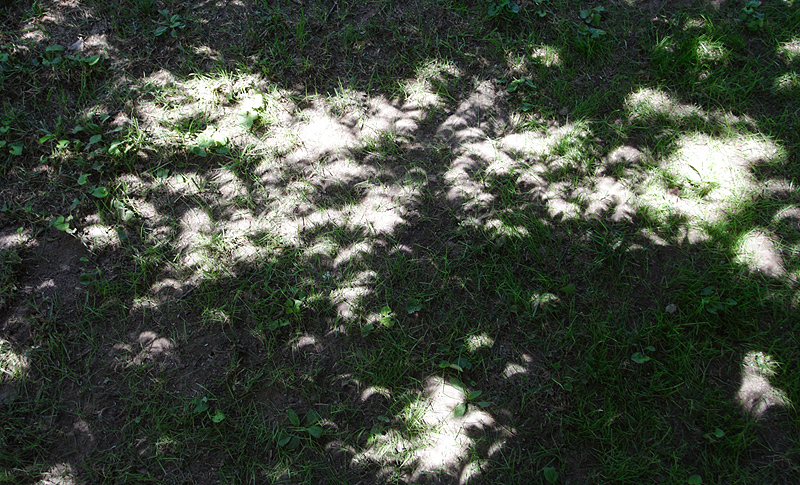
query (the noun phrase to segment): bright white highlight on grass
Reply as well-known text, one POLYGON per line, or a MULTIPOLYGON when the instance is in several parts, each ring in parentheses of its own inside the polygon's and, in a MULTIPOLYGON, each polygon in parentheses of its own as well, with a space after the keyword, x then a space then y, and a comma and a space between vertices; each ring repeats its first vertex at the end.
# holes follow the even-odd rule
MULTIPOLYGON (((404 419, 418 431, 411 436, 407 436, 392 428, 380 435, 374 437, 368 448, 354 457, 354 462, 359 463, 370 461, 385 464, 390 461, 393 465, 413 468, 407 481, 413 482, 433 473, 443 473, 454 474, 463 463, 473 441, 470 435, 481 434, 494 427, 494 419, 480 407, 470 404, 463 416, 455 417, 455 407, 465 402, 465 396, 462 390, 439 377, 430 377, 425 384, 424 399, 411 403, 404 412, 404 419)), ((459 483, 463 484, 480 473, 480 463, 477 462, 461 471, 459 483)), ((494 438, 501 443, 515 431, 502 429, 499 436, 494 438)), ((501 446, 494 446, 493 451, 499 450, 501 446)))
POLYGON ((559 51, 554 47, 546 45, 541 45, 533 48, 531 52, 531 57, 541 64, 550 68, 562 66, 562 60, 559 51))
POLYGON ((696 55, 699 60, 709 62, 707 61, 717 62, 722 61, 728 56, 728 51, 721 42, 715 42, 704 39, 697 44, 696 55))
MULTIPOLYGON (((248 149, 247 161, 261 160, 244 170, 222 167, 206 172, 143 173, 124 176, 126 205, 145 222, 145 236, 153 245, 166 245, 177 251, 174 270, 167 278, 179 278, 185 286, 195 287, 204 279, 221 274, 235 274, 240 263, 256 261, 281 245, 304 246, 303 257, 332 267, 338 285, 329 296, 337 304, 342 317, 346 319, 374 284, 374 277, 361 272, 375 240, 395 233, 417 206, 427 182, 427 175, 398 177, 380 168, 380 156, 417 131, 425 105, 406 98, 404 104, 343 88, 330 98, 315 95, 302 110, 290 95, 255 78, 224 73, 179 80, 164 70, 145 79, 142 89, 154 95, 137 107, 140 126, 151 139, 167 147, 174 145, 186 150, 202 138, 215 138, 229 144, 230 149, 248 149), (187 121, 196 118, 207 124, 202 133, 187 133, 187 121), (251 237, 259 233, 275 236, 274 246, 264 247, 251 237), (348 243, 343 247, 328 237, 332 228, 337 228, 348 243), (252 128, 242 121, 255 118, 252 128), (310 242, 308 234, 317 234, 310 242)), ((420 70, 420 83, 432 88, 459 74, 451 65, 434 63, 420 70)), ((96 246, 106 246, 115 238, 98 223, 82 237, 96 246)), ((156 281, 153 291, 164 288, 156 281)))
POLYGON ((777 51, 778 55, 788 64, 791 64, 796 62, 800 62, 800 38, 795 38, 790 41, 782 44, 778 47, 777 51))
POLYGON ((450 80, 461 77, 461 71, 454 65, 442 60, 437 59, 429 61, 418 68, 416 74, 415 78, 404 82, 402 87, 408 104, 420 108, 428 109, 441 106, 444 102, 439 92, 438 85, 443 86, 447 86, 450 80))
POLYGON ((788 72, 776 78, 773 87, 776 92, 787 94, 797 91, 800 91, 800 75, 796 72, 788 72))
POLYGON ((339 316, 347 320, 353 319, 356 315, 355 311, 361 300, 369 294, 377 279, 377 273, 372 270, 366 270, 353 275, 351 279, 345 281, 335 290, 331 292, 330 299, 336 307, 339 316))
POLYGON ((305 335, 298 336, 292 346, 294 351, 299 351, 306 352, 319 350, 319 348, 321 345, 317 338, 313 335, 307 334, 303 334, 305 335))
POLYGON ((746 354, 743 360, 741 375, 742 382, 737 395, 737 400, 744 411, 755 419, 761 418, 771 408, 776 406, 783 408, 790 406, 791 402, 785 392, 771 385, 769 381, 777 372, 779 365, 772 357, 761 352, 750 351, 746 354))
POLYGON ((67 463, 61 463, 55 465, 43 474, 41 480, 37 481, 35 485, 76 485, 79 483, 75 475, 75 472, 71 464, 67 463))
POLYGON ((25 240, 30 238, 30 230, 26 229, 19 233, 17 231, 13 232, 0 233, 0 249, 10 249, 17 246, 21 245, 25 240))
POLYGON ((673 99, 671 95, 662 91, 649 88, 642 88, 628 96, 625 105, 630 117, 634 119, 656 115, 667 117, 669 119, 678 119, 692 116, 705 117, 704 113, 696 106, 683 104, 678 101, 673 99))
POLYGON ((527 369, 521 365, 513 363, 507 363, 502 375, 506 378, 510 378, 518 374, 526 373, 527 369))
POLYGON ((741 206, 752 199, 757 182, 752 175, 751 167, 759 162, 769 160, 778 155, 778 148, 770 141, 744 137, 714 138, 706 135, 696 134, 679 139, 677 152, 662 162, 660 170, 652 172, 642 184, 642 192, 639 203, 654 209, 665 217, 671 214, 688 218, 690 230, 699 231, 694 237, 703 238, 702 226, 719 222, 741 206))
POLYGON ((783 278, 787 276, 787 270, 779 247, 775 236, 764 230, 753 230, 742 236, 734 248, 736 256, 736 262, 747 266, 751 271, 760 273, 773 278, 783 278))
POLYGON ((360 400, 363 402, 365 402, 375 395, 378 395, 391 400, 391 393, 389 389, 383 387, 377 386, 370 386, 361 393, 360 400))
POLYGON ((475 352, 485 347, 492 347, 494 344, 494 339, 485 333, 481 333, 480 335, 471 335, 465 339, 465 349, 469 352, 475 352))
POLYGON ((30 362, 28 357, 13 350, 12 344, 8 341, 0 338, 0 383, 10 379, 16 379, 24 375, 30 367, 30 362))

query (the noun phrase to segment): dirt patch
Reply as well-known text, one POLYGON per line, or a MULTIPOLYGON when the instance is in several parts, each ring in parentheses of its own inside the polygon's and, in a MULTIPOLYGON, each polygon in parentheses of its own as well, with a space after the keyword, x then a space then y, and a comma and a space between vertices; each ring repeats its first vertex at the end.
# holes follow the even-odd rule
POLYGON ((80 241, 66 233, 54 230, 45 231, 33 239, 25 239, 6 229, 0 232, 0 240, 5 241, 0 249, 13 249, 21 258, 17 279, 18 293, 0 316, 3 334, 18 344, 29 345, 33 336, 29 319, 36 316, 37 308, 41 306, 66 319, 77 311, 80 297, 86 294, 86 287, 80 283, 80 276, 88 270, 91 255, 80 241))

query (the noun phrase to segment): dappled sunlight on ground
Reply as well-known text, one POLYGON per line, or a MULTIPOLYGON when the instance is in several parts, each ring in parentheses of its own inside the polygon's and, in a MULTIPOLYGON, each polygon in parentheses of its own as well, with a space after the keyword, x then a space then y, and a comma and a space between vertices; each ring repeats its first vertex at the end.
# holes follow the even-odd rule
POLYGON ((791 402, 785 392, 775 387, 769 382, 770 378, 776 375, 779 365, 772 357, 761 352, 752 351, 746 354, 742 362, 741 377, 741 384, 736 396, 737 400, 743 411, 755 419, 762 418, 767 411, 774 407, 783 408, 791 406, 791 402))
POLYGON ((772 142, 745 137, 716 138, 703 135, 686 136, 679 141, 677 152, 662 162, 660 170, 653 171, 642 185, 641 204, 656 210, 665 217, 676 215, 686 217, 691 230, 697 231, 697 238, 704 238, 703 227, 720 221, 734 213, 744 204, 752 200, 759 186, 751 171, 755 165, 772 159, 780 155, 778 148, 772 142))
POLYGON ((746 266, 752 271, 760 273, 775 279, 783 279, 796 280, 798 274, 787 274, 787 270, 779 243, 775 235, 763 230, 753 230, 742 236, 734 248, 737 262, 746 266))
POLYGON ((41 480, 37 481, 35 485, 76 485, 84 482, 77 479, 76 474, 71 464, 67 463, 61 463, 56 465, 55 465, 43 474, 41 480))
POLYGON ((748 29, 733 2, 616 1, 594 11, 575 2, 512 2, 292 2, 199 0, 195 2, 31 0, 4 3, 0 51, 1 90, 11 95, 0 123, 3 193, 0 203, 0 299, 0 407, 6 413, 0 435, 0 478, 34 483, 151 482, 209 483, 573 483, 696 482, 754 481, 796 471, 797 417, 787 411, 798 384, 792 379, 800 249, 795 122, 800 39, 774 19, 796 19, 788 5, 765 5, 765 28, 748 29), (786 434, 761 443, 761 428, 786 434))
POLYGON ((14 350, 12 344, 4 339, 0 338, 0 384, 8 380, 21 378, 29 370, 30 364, 30 359, 25 355, 14 350))
POLYGON ((145 331, 140 333, 132 343, 118 343, 113 345, 113 350, 115 365, 122 368, 130 366, 140 366, 151 363, 177 362, 177 358, 174 352, 174 344, 170 339, 160 336, 156 332, 150 331, 145 331))
POLYGON ((787 64, 792 64, 800 61, 800 38, 796 38, 791 41, 783 43, 777 50, 778 53, 783 59, 787 64))
MULTIPOLYGON (((145 220, 152 243, 169 244, 178 255, 176 271, 184 285, 195 286, 208 275, 235 272, 235 264, 258 261, 265 253, 251 234, 278 234, 281 243, 304 248, 304 253, 339 275, 355 261, 363 262, 377 244, 382 246, 414 214, 430 182, 425 170, 382 165, 382 153, 415 136, 423 119, 442 102, 435 87, 459 73, 452 66, 434 62, 421 68, 404 104, 341 88, 330 99, 318 96, 302 107, 289 95, 252 76, 222 75, 179 80, 167 72, 158 72, 143 80, 144 90, 152 94, 135 110, 142 117, 138 125, 166 147, 178 140, 214 139, 228 150, 257 154, 259 162, 245 167, 220 159, 220 167, 200 174, 191 171, 121 176, 128 198, 120 205, 145 220), (356 237, 347 244, 319 239, 332 227, 356 237)), ((780 149, 771 141, 750 136, 713 137, 696 133, 677 140, 674 151, 661 161, 630 145, 613 148, 603 159, 587 160, 584 151, 591 143, 589 127, 579 122, 549 128, 502 134, 494 110, 500 95, 492 83, 480 82, 435 130, 438 142, 448 145, 454 157, 443 175, 448 199, 462 211, 464 219, 494 232, 523 238, 525 228, 508 226, 494 210, 499 194, 493 186, 495 180, 510 179, 521 189, 528 204, 543 204, 551 218, 609 217, 616 222, 629 221, 643 208, 660 218, 681 217, 687 221, 683 230, 693 241, 707 238, 705 227, 721 220, 753 197, 756 183, 750 171, 754 165, 780 156, 780 149), (640 167, 647 161, 658 166, 642 174, 640 167)), ((630 95, 626 105, 632 120, 648 120, 657 115, 679 124, 686 119, 751 126, 750 121, 723 115, 708 115, 696 107, 680 103, 663 91, 644 88, 630 95)), ((376 275, 368 270, 355 277, 336 278, 340 286, 329 295, 347 319, 376 282, 376 275)), ((102 222, 87 220, 82 237, 91 248, 108 247, 118 235, 102 222)), ((774 250, 770 262, 752 264, 771 274, 783 274, 774 250)), ((541 47, 535 56, 551 62, 558 55, 541 47)))
POLYGON ((488 458, 502 446, 502 442, 515 434, 511 429, 498 428, 492 416, 476 404, 468 404, 464 413, 457 411, 458 407, 467 403, 467 397, 463 388, 439 377, 430 377, 425 381, 423 397, 408 405, 403 417, 419 431, 413 435, 405 435, 393 429, 376 436, 367 448, 353 458, 356 463, 368 461, 394 465, 413 470, 408 480, 417 481, 428 475, 445 474, 459 476, 459 483, 467 483, 471 479, 480 476, 480 461, 470 465, 464 459, 475 441, 488 439, 493 441, 488 458))
MULTIPOLYGON (((131 215, 142 219, 148 229, 143 236, 155 245, 167 245, 177 253, 176 270, 184 286, 196 286, 209 275, 232 273, 237 263, 258 261, 264 254, 253 234, 277 234, 283 243, 303 248, 307 257, 323 257, 335 272, 370 253, 370 244, 397 232, 419 200, 426 175, 410 168, 398 173, 373 161, 366 163, 360 157, 381 157, 381 151, 397 143, 393 137, 413 136, 423 112, 408 99, 402 108, 383 98, 366 99, 353 92, 328 100, 320 97, 301 110, 287 95, 266 88, 253 78, 229 76, 197 77, 182 82, 163 70, 143 80, 144 89, 153 94, 152 101, 144 101, 135 111, 142 117, 139 126, 167 150, 173 141, 215 140, 208 150, 225 145, 226 150, 246 150, 250 153, 261 153, 260 162, 249 167, 225 166, 202 173, 189 171, 161 172, 122 175, 127 198, 120 202, 131 215), (312 234, 334 227, 362 236, 346 247, 331 246, 312 234), (241 123, 244 115, 257 119, 266 132, 258 135, 241 123), (289 145, 280 141, 288 131, 292 134, 289 145), (207 116, 209 107, 218 106, 213 117, 207 116)), ((344 281, 332 295, 345 316, 353 313, 345 308, 355 304, 375 282, 369 272, 344 281)), ((119 235, 101 221, 87 219, 81 236, 90 248, 109 247, 119 235)), ((433 65, 420 75, 429 80, 437 75, 433 65)), ((156 281, 154 290, 163 286, 156 281)), ((174 276, 164 275, 173 282, 174 276)))
POLYGON ((404 93, 407 99, 407 103, 413 106, 423 109, 428 109, 440 107, 448 100, 442 98, 437 92, 436 84, 447 84, 450 80, 458 78, 462 76, 462 72, 454 65, 443 60, 435 59, 426 63, 418 68, 416 77, 407 81, 403 85, 404 93))

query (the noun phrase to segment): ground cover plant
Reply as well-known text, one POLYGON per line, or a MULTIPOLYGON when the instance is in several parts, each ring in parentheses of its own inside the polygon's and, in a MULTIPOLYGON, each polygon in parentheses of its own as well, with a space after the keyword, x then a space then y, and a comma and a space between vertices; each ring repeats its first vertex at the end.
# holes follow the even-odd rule
POLYGON ((104 1, 21 0, 0 5, 0 482, 18 483, 797 483, 800 479, 798 280, 800 273, 800 159, 800 10, 793 0, 666 2, 655 0, 613 2, 424 0, 104 1))

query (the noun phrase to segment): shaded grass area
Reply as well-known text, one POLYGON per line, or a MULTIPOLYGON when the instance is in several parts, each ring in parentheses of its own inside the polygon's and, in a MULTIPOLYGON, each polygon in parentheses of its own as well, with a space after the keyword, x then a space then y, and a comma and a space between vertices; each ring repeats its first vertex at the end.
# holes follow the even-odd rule
POLYGON ((0 458, 5 482, 40 483, 61 476, 79 483, 165 482, 170 483, 639 483, 792 483, 797 480, 797 258, 800 217, 797 204, 799 16, 793 2, 763 2, 764 25, 752 32, 738 19, 743 6, 736 2, 663 4, 656 2, 608 4, 596 26, 581 20, 582 3, 554 0, 521 4, 520 14, 490 18, 487 4, 475 2, 238 2, 138 2, 18 2, 4 8, 0 53, 4 113, 1 122, 0 309, 3 313, 0 458))

